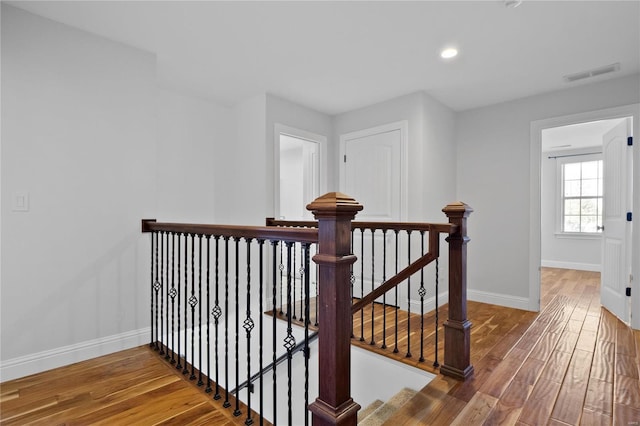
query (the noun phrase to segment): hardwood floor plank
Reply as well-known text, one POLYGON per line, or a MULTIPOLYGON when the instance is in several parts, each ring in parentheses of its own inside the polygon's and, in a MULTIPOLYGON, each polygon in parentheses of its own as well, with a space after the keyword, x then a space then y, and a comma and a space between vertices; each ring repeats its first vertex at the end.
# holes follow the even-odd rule
POLYGON ((576 349, 574 352, 561 387, 551 418, 557 420, 570 424, 575 424, 579 423, 588 383, 589 373, 592 361, 593 353, 576 349))
POLYGON ((613 420, 612 415, 605 414, 597 411, 592 411, 584 407, 581 418, 580 425, 585 426, 610 426, 613 420))
POLYGON ((454 420, 451 425, 454 426, 459 426, 478 425, 483 424, 497 403, 498 399, 489 395, 487 395, 481 392, 476 392, 475 394, 460 413, 454 420))
POLYGON ((620 375, 616 375, 614 386, 614 403, 616 404, 628 406, 632 408, 640 410, 640 383, 637 378, 632 378, 620 375))
POLYGON ((531 426, 546 425, 551 415, 558 394, 560 390, 561 384, 553 381, 540 379, 529 396, 522 409, 518 421, 531 426))
POLYGON ((523 406, 532 390, 533 386, 527 383, 514 379, 503 393, 484 424, 491 425, 495 425, 514 424, 518 419, 521 414, 523 406))
POLYGON ((584 403, 584 408, 593 411, 605 414, 611 417, 613 412, 613 384, 608 382, 592 378, 590 378, 584 403))

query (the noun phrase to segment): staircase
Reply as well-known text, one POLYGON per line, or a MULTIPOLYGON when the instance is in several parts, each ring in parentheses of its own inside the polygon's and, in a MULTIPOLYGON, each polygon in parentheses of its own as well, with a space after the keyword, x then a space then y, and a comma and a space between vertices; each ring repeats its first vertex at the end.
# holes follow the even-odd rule
POLYGON ((365 426, 377 426, 382 425, 386 421, 407 403, 417 392, 417 391, 407 388, 403 388, 387 402, 385 403, 379 400, 373 402, 358 414, 358 425, 365 426))

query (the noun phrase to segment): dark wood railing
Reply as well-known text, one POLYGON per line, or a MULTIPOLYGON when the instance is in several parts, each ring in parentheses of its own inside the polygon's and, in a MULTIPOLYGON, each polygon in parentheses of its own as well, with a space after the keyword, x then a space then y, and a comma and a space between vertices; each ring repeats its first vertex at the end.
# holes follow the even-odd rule
MULTIPOLYGON (((449 317, 445 323, 445 355, 440 372, 463 380, 471 375, 469 339, 470 324, 466 316, 466 219, 472 210, 462 203, 449 205, 443 210, 449 218, 449 224, 425 224, 353 222, 355 216, 363 207, 345 194, 328 193, 308 205, 318 222, 287 222, 270 220, 262 227, 195 225, 142 220, 142 231, 151 233, 151 346, 179 370, 218 399, 236 415, 246 414, 245 425, 269 423, 263 415, 269 392, 262 387, 270 385, 273 402, 272 417, 276 418, 278 394, 283 394, 281 379, 277 379, 276 368, 285 358, 287 363, 287 422, 292 425, 292 359, 297 352, 305 356, 304 406, 311 414, 314 425, 356 425, 359 406, 350 395, 350 353, 353 313, 369 306, 381 295, 384 299, 388 292, 438 258, 440 233, 448 234, 449 250, 449 317), (421 233, 421 255, 396 275, 388 279, 382 273, 383 283, 367 295, 361 292, 360 301, 353 304, 354 262, 354 230, 360 230, 363 241, 366 229, 373 235, 374 230, 395 235, 397 248, 399 231, 408 232, 407 251, 411 250, 410 232, 421 233), (318 332, 318 365, 320 379, 317 399, 309 404, 308 367, 310 351, 310 327, 318 332), (278 316, 286 320, 285 354, 278 356, 276 339, 278 316), (263 356, 263 336, 268 326, 273 336, 271 356, 263 356), (302 342, 297 344, 292 324, 295 320, 305 328, 302 342), (255 390, 254 381, 259 387, 259 407, 252 406, 251 393, 255 390), (269 311, 273 314, 270 328, 262 314, 269 311), (257 341, 259 352, 257 366, 252 355, 257 341), (424 252, 424 233, 428 233, 428 252, 424 252), (310 291, 312 275, 315 279, 315 291, 310 291), (247 348, 244 355, 240 354, 242 341, 247 348), (311 254, 317 269, 312 273, 311 254), (240 369, 246 380, 241 384, 240 369), (247 393, 241 404, 241 391, 247 393), (301 284, 296 296, 296 281, 301 284), (311 301, 316 305, 312 314, 311 301)), ((425 295, 421 278, 421 299, 425 295)))

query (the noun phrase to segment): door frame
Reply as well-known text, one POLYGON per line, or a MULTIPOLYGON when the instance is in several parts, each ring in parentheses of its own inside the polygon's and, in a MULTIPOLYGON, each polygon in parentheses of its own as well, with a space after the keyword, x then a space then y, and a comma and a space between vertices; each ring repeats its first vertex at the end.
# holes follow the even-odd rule
MULTIPOLYGON (((285 135, 319 144, 318 156, 319 155, 317 167, 318 172, 319 196, 323 194, 327 191, 327 138, 326 136, 278 123, 274 123, 274 128, 274 217, 280 218, 280 135, 285 135)), ((314 200, 307 200, 310 203, 314 200)))
MULTIPOLYGON (((533 311, 540 311, 540 278, 541 256, 541 195, 542 133, 543 129, 606 119, 612 119, 628 117, 633 117, 633 133, 635 140, 633 152, 633 186, 634 190, 633 207, 636 216, 640 216, 640 151, 638 147, 640 134, 640 103, 622 106, 532 121, 530 127, 530 218, 529 253, 529 309, 533 311)), ((640 280, 640 255, 632 259, 632 276, 637 277, 632 283, 632 313, 634 307, 640 307, 640 288, 637 284, 640 280)), ((631 247, 632 253, 640 253, 640 233, 637 229, 631 236, 631 247)), ((640 315, 631 318, 632 327, 640 330, 640 315)))
POLYGON ((408 215, 408 166, 408 120, 403 120, 343 134, 340 135, 339 170, 339 189, 344 192, 345 188, 346 166, 343 160, 346 152, 346 144, 348 140, 355 139, 398 130, 400 131, 400 216, 399 221, 407 221, 408 215))

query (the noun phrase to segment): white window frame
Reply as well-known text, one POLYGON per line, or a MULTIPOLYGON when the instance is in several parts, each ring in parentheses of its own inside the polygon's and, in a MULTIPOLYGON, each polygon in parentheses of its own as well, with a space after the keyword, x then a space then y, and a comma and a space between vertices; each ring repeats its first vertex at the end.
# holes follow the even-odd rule
POLYGON ((565 203, 564 188, 564 164, 579 163, 594 161, 602 161, 603 157, 601 153, 595 153, 586 155, 582 154, 573 155, 569 155, 562 157, 560 155, 557 159, 557 207, 556 232, 556 237, 563 238, 594 239, 601 239, 602 232, 568 232, 564 231, 564 207, 565 203))

